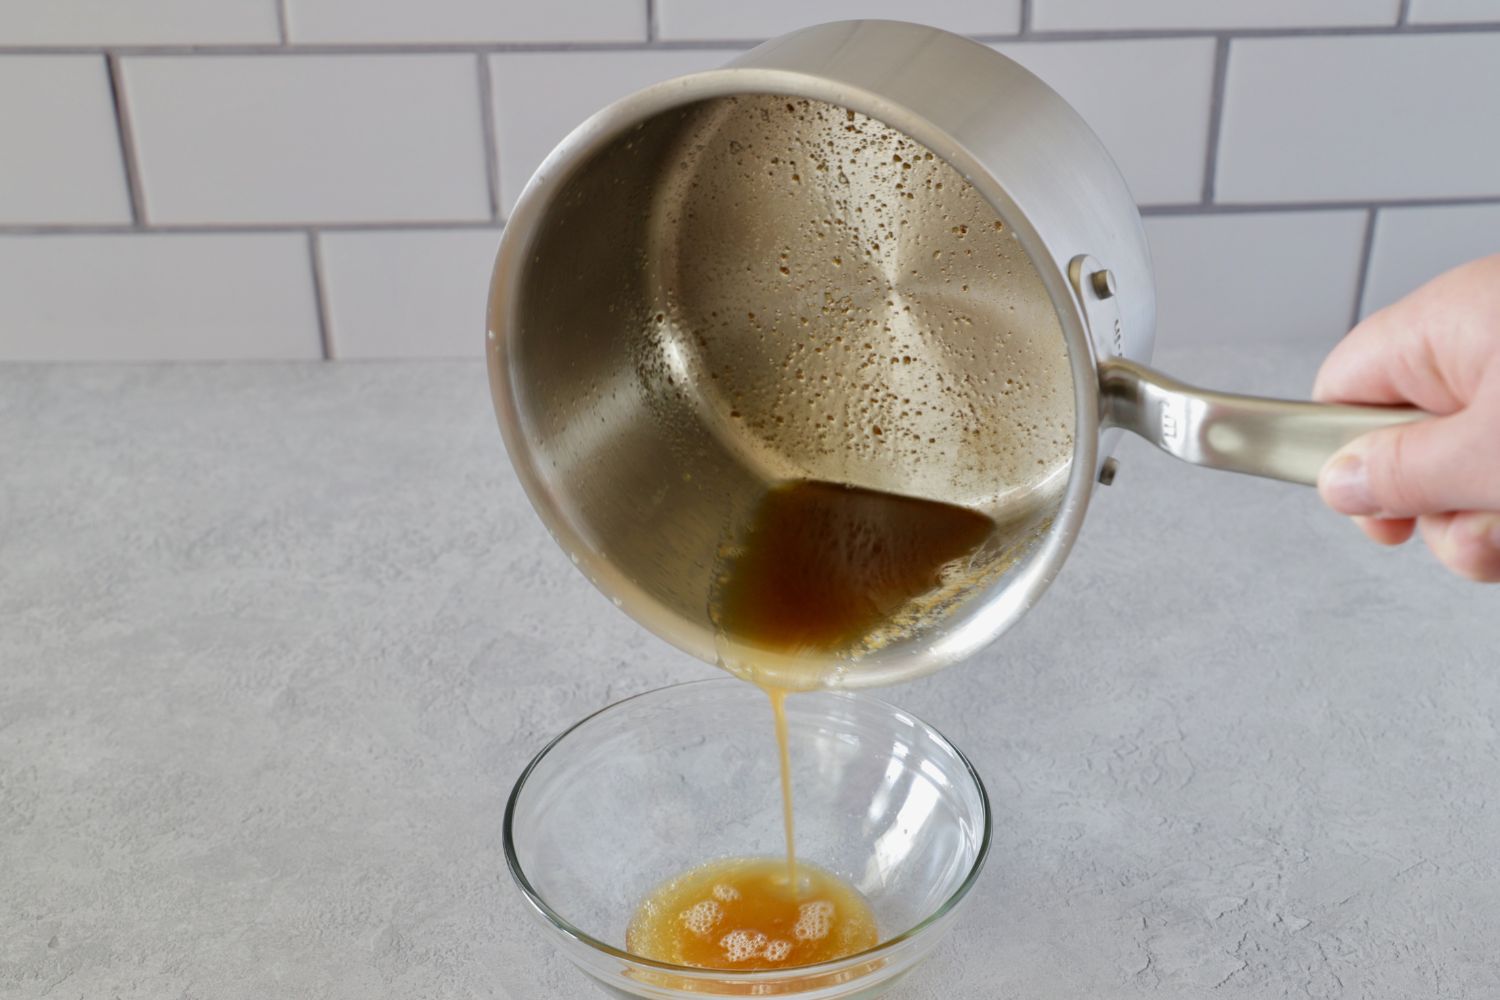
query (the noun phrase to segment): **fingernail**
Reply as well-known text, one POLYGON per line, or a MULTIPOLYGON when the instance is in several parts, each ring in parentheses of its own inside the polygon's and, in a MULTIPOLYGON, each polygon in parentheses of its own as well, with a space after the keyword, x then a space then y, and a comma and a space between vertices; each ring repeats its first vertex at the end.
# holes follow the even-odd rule
POLYGON ((1466 515, 1456 519, 1448 529, 1447 542, 1456 547, 1461 547, 1466 545, 1484 547, 1500 551, 1500 516, 1466 515))
POLYGON ((1461 575, 1479 582, 1500 582, 1500 514, 1460 514, 1453 519, 1445 536, 1433 549, 1448 566, 1461 575))
POLYGON ((1500 516, 1483 519, 1480 524, 1476 527, 1476 531, 1480 538, 1492 549, 1500 552, 1500 516))
POLYGON ((1375 515, 1380 511, 1371 491, 1365 463, 1359 455, 1351 454, 1336 457, 1323 469, 1319 482, 1319 489, 1326 503, 1341 513, 1351 515, 1375 515))

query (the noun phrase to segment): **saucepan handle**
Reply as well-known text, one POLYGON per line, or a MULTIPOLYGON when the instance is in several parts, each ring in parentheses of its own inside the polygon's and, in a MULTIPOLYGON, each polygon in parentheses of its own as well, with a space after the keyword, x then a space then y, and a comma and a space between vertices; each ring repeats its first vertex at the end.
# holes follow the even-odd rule
POLYGON ((1148 367, 1118 357, 1100 363, 1103 423, 1134 432, 1177 458, 1196 465, 1310 485, 1315 483, 1323 463, 1344 445, 1370 431, 1427 418, 1426 412, 1408 407, 1334 405, 1243 396, 1205 390, 1187 385, 1148 367))

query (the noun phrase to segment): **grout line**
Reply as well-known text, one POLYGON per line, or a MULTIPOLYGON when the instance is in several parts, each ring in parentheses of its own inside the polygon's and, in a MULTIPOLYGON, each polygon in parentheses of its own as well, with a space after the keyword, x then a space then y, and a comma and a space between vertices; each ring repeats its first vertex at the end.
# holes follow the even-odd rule
POLYGON ((1375 231, 1378 209, 1371 207, 1368 212, 1362 240, 1359 271, 1349 325, 1351 329, 1359 322, 1365 296, 1373 250, 1375 231))
POLYGON ((105 56, 107 73, 131 212, 132 227, 141 227, 146 223, 145 207, 137 156, 122 73, 117 56, 109 52, 105 56))
POLYGON ((484 143, 484 158, 491 220, 498 219, 500 214, 500 189, 497 135, 495 123, 492 81, 487 55, 480 54, 476 56, 482 138, 484 143))
POLYGON ((1024 37, 1028 36, 1032 33, 1033 17, 1033 0, 1020 0, 1020 21, 1019 36, 1024 37))
POLYGON ((1221 138, 1230 44, 1230 37, 1222 36, 1216 40, 1211 89, 1201 198, 1204 203, 1214 203, 1217 166, 1221 138))
MULTIPOLYGON (((464 231, 492 230, 505 224, 505 217, 492 220, 392 220, 384 221, 160 224, 140 226, 129 224, 0 224, 0 236, 75 235, 120 235, 138 233, 173 235, 218 235, 303 232, 314 229, 321 233, 339 232, 464 231)), ((1399 208, 1431 208, 1500 205, 1500 194, 1475 196, 1336 201, 1150 204, 1139 207, 1140 215, 1150 218, 1264 214, 1291 214, 1334 211, 1364 211, 1399 208)))
MULTIPOLYGON (((73 235, 119 235, 137 233, 180 235, 217 235, 301 232, 315 229, 319 232, 456 231, 491 230, 505 225, 505 217, 492 220, 392 220, 384 221, 161 224, 138 226, 130 224, 0 224, 0 236, 73 235)), ((1364 211, 1394 208, 1433 208, 1490 205, 1500 205, 1500 194, 1475 196, 1290 202, 1147 204, 1138 209, 1143 217, 1170 217, 1257 214, 1290 214, 1331 211, 1364 211)))
POLYGON ((276 13, 280 43, 283 47, 289 44, 287 0, 276 0, 276 13))
POLYGON ((161 234, 240 234, 302 232, 312 227, 321 232, 350 232, 434 230, 489 230, 504 224, 504 218, 477 220, 415 220, 320 223, 314 222, 228 223, 166 224, 138 226, 124 224, 0 224, 0 235, 117 235, 137 232, 161 234))
POLYGON ((1411 7, 1411 0, 1400 0, 1397 24, 1400 27, 1407 27, 1410 23, 1409 19, 1411 7))
MULTIPOLYGON (((1239 38, 1297 38, 1312 37, 1329 38, 1383 36, 1419 34, 1500 33, 1500 21, 1445 24, 1369 25, 1305 27, 1239 28, 1234 29, 1212 28, 1161 29, 1151 28, 1127 29, 1058 29, 1028 30, 1027 40, 1048 41, 1113 41, 1189 38, 1216 38, 1226 34, 1239 38)), ((993 34, 975 34, 967 36, 980 41, 999 41, 1014 39, 1015 35, 993 34)))
POLYGON ((321 245, 319 237, 315 230, 310 229, 306 232, 316 309, 317 309, 322 356, 324 360, 336 360, 321 256, 321 245))
POLYGON ((1500 194, 1492 195, 1451 197, 1372 199, 1339 201, 1335 200, 1305 201, 1301 202, 1193 203, 1148 205, 1140 209, 1142 215, 1150 217, 1193 216, 1365 210, 1393 208, 1441 207, 1500 204, 1500 194))
POLYGON ((656 42, 659 36, 658 14, 655 0, 645 0, 647 42, 656 42))
MULTIPOLYGON (((210 56, 298 54, 319 55, 465 54, 512 52, 640 51, 644 48, 694 50, 745 50, 755 45, 760 39, 740 38, 736 39, 658 40, 648 46, 640 41, 626 42, 361 43, 343 45, 323 43, 268 43, 111 46, 108 51, 124 56, 210 56)), ((1450 24, 1417 24, 1370 26, 1251 28, 1231 30, 1207 29, 1031 30, 1025 36, 1030 41, 1120 41, 1183 38, 1217 38, 1228 33, 1236 38, 1368 37, 1375 36, 1478 33, 1500 34, 1500 22, 1466 22, 1450 24)), ((106 51, 103 46, 0 45, 0 55, 33 55, 100 54, 106 51)), ((979 42, 1015 41, 1017 33, 975 33, 967 36, 979 42)))
MULTIPOLYGON (((109 51, 131 57, 151 56, 168 57, 297 55, 410 55, 443 54, 453 55, 522 52, 561 53, 580 52, 637 52, 649 48, 643 41, 625 42, 529 43, 485 43, 465 42, 443 43, 371 43, 341 44, 292 42, 284 46, 277 43, 206 44, 198 45, 152 45, 90 46, 0 45, 0 55, 96 55, 109 51)), ((651 44, 649 49, 712 50, 745 51, 758 43, 756 39, 717 39, 713 40, 666 40, 651 44)), ((1013 36, 973 36, 981 40, 986 37, 1014 38, 1013 36)))

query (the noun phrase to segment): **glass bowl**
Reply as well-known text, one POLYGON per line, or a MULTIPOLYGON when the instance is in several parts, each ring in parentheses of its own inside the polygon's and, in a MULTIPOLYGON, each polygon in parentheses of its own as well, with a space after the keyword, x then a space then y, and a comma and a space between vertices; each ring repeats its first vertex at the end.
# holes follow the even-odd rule
POLYGON ((937 731, 904 711, 864 694, 825 692, 796 693, 787 698, 798 857, 846 879, 869 900, 879 925, 880 943, 863 953, 818 965, 754 972, 713 971, 672 965, 634 956, 623 949, 627 924, 642 899, 667 879, 719 857, 785 857, 779 766, 769 698, 746 682, 724 677, 663 688, 619 702, 579 722, 550 743, 526 768, 511 794, 504 822, 504 847, 510 872, 554 943, 576 966, 615 996, 663 999, 714 996, 783 996, 825 999, 878 997, 931 952, 952 925, 985 860, 990 838, 989 804, 981 780, 964 756, 937 731))

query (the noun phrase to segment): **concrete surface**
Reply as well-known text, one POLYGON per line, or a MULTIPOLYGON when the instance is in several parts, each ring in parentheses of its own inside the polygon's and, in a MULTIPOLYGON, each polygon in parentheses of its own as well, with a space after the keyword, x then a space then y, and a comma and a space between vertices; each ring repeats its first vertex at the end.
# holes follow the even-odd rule
MULTIPOLYGON (((710 671, 644 633, 587 585, 541 529, 508 470, 478 365, 458 364, 0 368, 0 997, 10 998, 582 998, 593 994, 529 923, 503 869, 499 830, 504 799, 523 762, 563 725, 620 696, 710 671)), ((1301 489, 1190 469, 1131 441, 1116 486, 1100 493, 1074 557, 1047 598, 1015 631, 972 663, 887 693, 964 746, 987 779, 998 811, 992 858, 958 931, 896 1000, 1257 997, 1492 998, 1500 995, 1500 740, 1500 592, 1449 578, 1417 547, 1378 551, 1301 489)), ((1305 345, 1265 345, 1258 351, 1182 349, 1159 359, 1178 375, 1235 388, 1301 393, 1320 353, 1305 345)))

